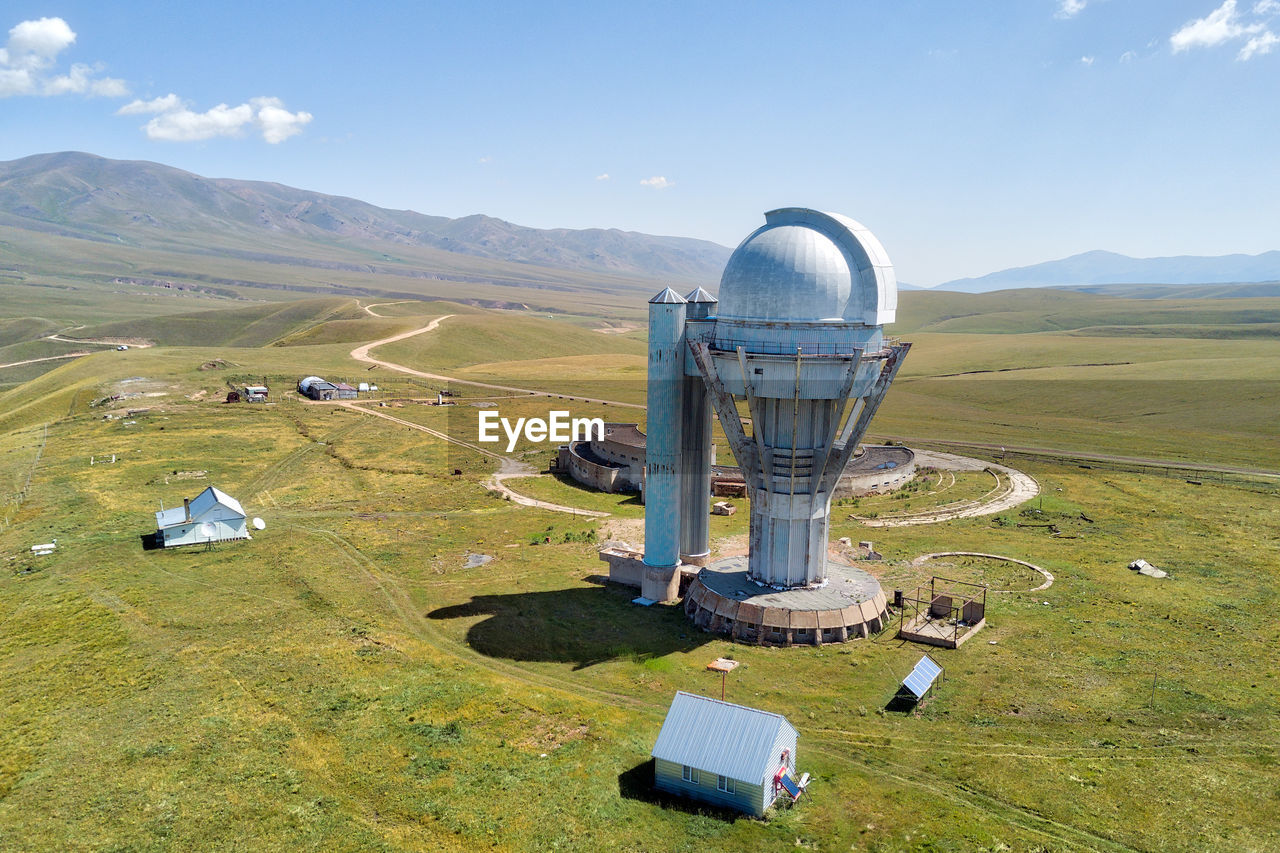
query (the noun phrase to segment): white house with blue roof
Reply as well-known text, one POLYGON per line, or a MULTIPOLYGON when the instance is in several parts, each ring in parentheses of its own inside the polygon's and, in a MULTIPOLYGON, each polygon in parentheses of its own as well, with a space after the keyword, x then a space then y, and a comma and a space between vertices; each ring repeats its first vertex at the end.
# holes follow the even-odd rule
POLYGON ((192 500, 183 500, 183 506, 156 512, 157 533, 155 542, 162 547, 168 547, 252 538, 249 533, 246 514, 238 501, 215 487, 210 486, 192 500))
POLYGON ((655 788, 761 817, 780 795, 795 800, 804 786, 795 779, 797 731, 782 715, 679 691, 675 696, 651 754, 655 760, 655 788))

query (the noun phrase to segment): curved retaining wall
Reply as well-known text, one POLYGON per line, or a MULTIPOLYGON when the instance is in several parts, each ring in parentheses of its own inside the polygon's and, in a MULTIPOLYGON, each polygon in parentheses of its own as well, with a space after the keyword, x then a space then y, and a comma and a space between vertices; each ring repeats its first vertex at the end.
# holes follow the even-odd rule
POLYGON ((850 460, 833 493, 835 499, 846 498, 893 491, 910 482, 916 474, 915 453, 907 447, 886 445, 882 446, 866 446, 864 452, 850 460))
POLYGON ((683 603, 684 611, 696 627, 710 632, 723 634, 739 642, 778 646, 815 645, 847 641, 881 631, 888 622, 887 601, 882 591, 869 600, 836 609, 814 610, 761 606, 723 596, 704 584, 700 579, 694 579, 683 603))
POLYGON ((586 458, 579 447, 587 442, 575 442, 567 446, 567 452, 561 454, 561 464, 565 466, 574 480, 586 486, 610 493, 620 490, 623 481, 621 469, 615 465, 586 458))
POLYGON ((604 437, 600 439, 576 441, 560 447, 557 463, 558 467, 569 472, 574 480, 586 486, 608 492, 642 491, 646 461, 645 450, 645 436, 634 424, 606 423, 604 437))

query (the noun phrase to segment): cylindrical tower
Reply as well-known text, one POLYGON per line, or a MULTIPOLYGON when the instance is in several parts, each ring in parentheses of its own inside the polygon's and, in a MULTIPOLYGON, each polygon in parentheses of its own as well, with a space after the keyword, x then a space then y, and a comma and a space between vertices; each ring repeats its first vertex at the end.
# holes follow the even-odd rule
POLYGON ((751 503, 749 577, 776 587, 812 586, 825 580, 830 500, 838 478, 858 444, 910 345, 885 343, 881 326, 894 320, 897 286, 885 250, 864 226, 844 217, 801 208, 786 208, 766 213, 766 222, 734 251, 723 274, 714 322, 688 335, 690 352, 745 477, 751 503), (745 420, 738 411, 742 402, 750 414, 745 420))
POLYGON ((685 380, 684 356, 687 349, 684 339, 686 300, 667 287, 650 301, 646 440, 645 525, 644 563, 650 567, 669 568, 679 565, 681 537, 681 474, 683 419, 681 410, 685 380))
MULTIPOLYGON (((704 564, 709 555, 709 516, 713 445, 712 438, 712 411, 710 397, 691 357, 686 359, 682 392, 681 527, 680 554, 682 562, 698 565, 704 564)), ((699 286, 686 296, 686 337, 694 336, 698 327, 706 325, 717 303, 717 299, 699 286)))

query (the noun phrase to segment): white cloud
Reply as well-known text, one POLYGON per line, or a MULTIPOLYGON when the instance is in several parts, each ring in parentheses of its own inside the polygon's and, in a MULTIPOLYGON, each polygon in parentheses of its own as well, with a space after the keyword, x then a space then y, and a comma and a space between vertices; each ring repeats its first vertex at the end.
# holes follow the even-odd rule
POLYGON ((221 136, 238 136, 253 119, 253 109, 246 103, 233 108, 220 104, 207 111, 198 113, 184 107, 162 113, 149 120, 143 128, 149 139, 168 141, 199 141, 221 136))
POLYGON ((476 161, 480 164, 487 164, 493 161, 491 156, 482 156, 476 161))
POLYGON ((1122 63, 1128 63, 1137 58, 1137 54, 1131 50, 1127 50, 1120 55, 1119 61, 1122 63))
POLYGON ((1080 60, 1081 64, 1086 66, 1090 66, 1094 64, 1095 58, 1094 56, 1082 56, 1080 60))
POLYGON ((1073 17, 1082 11, 1087 6, 1088 0, 1060 0, 1058 10, 1054 16, 1061 19, 1067 19, 1073 17))
POLYGON ((203 112, 194 112, 175 93, 149 100, 136 100, 120 108, 116 114, 123 115, 150 114, 155 115, 142 127, 149 139, 180 142, 201 141, 217 137, 239 137, 250 127, 256 128, 267 143, 277 144, 299 133, 313 118, 311 113, 300 111, 295 113, 287 110, 280 99, 272 97, 257 97, 231 108, 225 102, 203 112))
POLYGON ((610 179, 610 175, 607 173, 603 173, 596 176, 595 179, 597 181, 606 181, 610 179))
POLYGON ((66 74, 53 73, 59 54, 76 42, 76 34, 61 17, 47 17, 20 22, 9 30, 7 43, 0 50, 0 96, 81 94, 94 96, 121 97, 128 95, 128 88, 123 80, 98 76, 102 70, 100 65, 72 64, 66 74))
POLYGON ((72 65, 68 74, 45 79, 42 89, 42 94, 51 95, 73 93, 107 97, 124 97, 130 93, 124 81, 116 78, 94 76, 101 68, 78 63, 72 65))
POLYGON ((182 106, 182 100, 175 94, 171 93, 148 101, 140 100, 135 100, 119 108, 115 114, 119 115, 152 114, 175 110, 182 106))
POLYGON ((1174 53, 1197 47, 1214 47, 1237 38, 1258 34, 1266 28, 1262 23, 1243 24, 1236 7, 1236 0, 1224 0, 1221 6, 1204 18, 1189 22, 1171 36, 1170 41, 1174 53))
POLYGON ((665 189, 674 186, 674 182, 669 180, 663 176, 654 176, 649 178, 640 180, 641 185, 656 189, 665 189))
POLYGON ((77 36, 63 19, 55 17, 23 21, 10 29, 8 42, 6 46, 6 56, 9 62, 16 65, 27 64, 39 67, 44 67, 52 63, 60 52, 75 42, 77 36))
POLYGON ((1272 15, 1280 13, 1280 0, 1258 0, 1253 7, 1253 13, 1261 16, 1272 15))
POLYGON ((302 111, 290 112, 285 109, 282 100, 272 97, 260 97, 251 99, 250 103, 256 110, 255 119, 265 141, 271 144, 277 144, 292 136, 301 133, 304 126, 312 121, 313 117, 311 113, 302 111))
POLYGON ((1255 55, 1264 55, 1270 52, 1275 45, 1280 42, 1280 37, 1267 30, 1253 37, 1242 47, 1237 56, 1238 61, 1247 61, 1255 55))

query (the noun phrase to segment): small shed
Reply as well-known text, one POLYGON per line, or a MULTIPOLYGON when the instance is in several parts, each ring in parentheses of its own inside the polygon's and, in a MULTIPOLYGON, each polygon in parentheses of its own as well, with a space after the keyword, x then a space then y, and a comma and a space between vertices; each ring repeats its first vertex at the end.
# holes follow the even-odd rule
POLYGON ((320 401, 338 399, 336 386, 317 376, 308 376, 298 382, 298 391, 309 399, 320 401))
POLYGON ((675 696, 651 753, 655 760, 654 783, 657 789, 761 817, 786 788, 777 780, 794 778, 798 731, 781 715, 681 691, 675 696))
POLYGON ((248 385, 243 388, 242 400, 246 402, 267 402, 269 395, 269 390, 267 386, 263 385, 248 385))
POLYGON ((252 538, 249 533, 244 510, 238 501, 215 487, 210 486, 193 499, 183 500, 183 506, 160 511, 155 514, 157 527, 156 544, 162 547, 172 547, 252 538))
POLYGON ((340 400, 353 399, 357 399, 358 393, 356 388, 344 382, 338 382, 333 384, 335 391, 335 398, 340 400))

